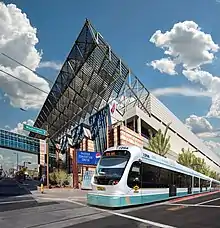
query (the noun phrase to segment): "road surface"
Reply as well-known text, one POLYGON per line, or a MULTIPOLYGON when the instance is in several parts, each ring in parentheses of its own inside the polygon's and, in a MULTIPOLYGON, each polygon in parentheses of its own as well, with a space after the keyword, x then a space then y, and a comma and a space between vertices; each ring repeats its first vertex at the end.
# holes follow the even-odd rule
POLYGON ((201 197, 186 200, 186 198, 179 201, 170 201, 158 204, 144 206, 119 210, 107 210, 89 207, 81 200, 76 201, 76 197, 82 193, 75 195, 74 191, 65 194, 57 193, 57 198, 55 191, 41 195, 37 194, 31 194, 30 190, 36 187, 32 186, 31 182, 20 185, 12 180, 0 181, 1 196, 0 197, 0 227, 9 228, 86 228, 90 227, 117 228, 121 227, 132 228, 154 228, 158 227, 165 228, 171 228, 175 227, 186 228, 201 228, 206 227, 215 228, 219 228, 220 220, 219 212, 220 206, 220 193, 210 194, 201 197))

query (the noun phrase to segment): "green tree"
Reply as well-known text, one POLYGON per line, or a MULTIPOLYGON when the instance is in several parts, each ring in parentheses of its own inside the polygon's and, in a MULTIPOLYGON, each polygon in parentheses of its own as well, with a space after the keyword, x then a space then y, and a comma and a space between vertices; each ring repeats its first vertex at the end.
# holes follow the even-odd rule
POLYGON ((55 185, 57 184, 56 172, 53 172, 49 174, 49 178, 50 184, 55 185))
POLYGON ((210 173, 210 177, 217 180, 219 178, 219 174, 215 171, 211 170, 210 173))
POLYGON ((178 156, 178 163, 190 168, 205 175, 210 176, 210 167, 208 166, 207 165, 204 159, 205 158, 202 158, 196 157, 194 153, 188 149, 186 150, 183 148, 181 153, 178 156))
POLYGON ((207 176, 211 175, 210 174, 210 167, 208 166, 207 165, 204 158, 202 158, 196 157, 193 169, 196 171, 201 173, 207 176))
POLYGON ((54 172, 49 174, 50 183, 53 185, 58 184, 59 186, 63 186, 64 184, 68 182, 68 177, 67 173, 63 170, 55 170, 54 172))
POLYGON ((171 147, 170 142, 170 136, 167 137, 167 134, 169 127, 170 124, 168 124, 165 129, 164 134, 160 128, 157 133, 156 133, 154 137, 153 134, 151 130, 149 130, 150 138, 149 142, 148 149, 162 156, 165 156, 169 151, 171 147))
POLYGON ((190 168, 194 169, 194 165, 196 161, 196 157, 193 153, 193 152, 190 151, 189 148, 186 150, 183 148, 182 148, 181 152, 182 151, 178 156, 178 160, 177 160, 179 164, 183 165, 190 168))

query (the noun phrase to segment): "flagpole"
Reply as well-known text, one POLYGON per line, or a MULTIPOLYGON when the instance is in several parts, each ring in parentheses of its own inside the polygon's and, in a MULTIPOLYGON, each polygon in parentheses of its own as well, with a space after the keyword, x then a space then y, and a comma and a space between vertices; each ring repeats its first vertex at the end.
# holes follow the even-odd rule
MULTIPOLYGON (((109 134, 109 128, 108 124, 109 126, 108 119, 108 114, 106 116, 106 145, 107 149, 106 147, 107 150, 109 146, 109 137, 107 136, 109 136, 108 132, 109 134)), ((109 107, 108 109, 108 113, 109 113, 109 107)))

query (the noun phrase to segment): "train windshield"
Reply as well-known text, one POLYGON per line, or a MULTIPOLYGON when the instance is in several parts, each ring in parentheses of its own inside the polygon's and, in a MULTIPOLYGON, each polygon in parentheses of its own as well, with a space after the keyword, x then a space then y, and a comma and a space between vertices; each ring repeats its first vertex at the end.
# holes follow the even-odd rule
POLYGON ((96 175, 102 179, 101 177, 105 177, 106 182, 108 178, 116 180, 116 179, 119 180, 122 176, 125 168, 130 157, 130 153, 128 151, 120 150, 118 151, 108 151, 103 154, 102 158, 101 158, 96 170, 96 175))

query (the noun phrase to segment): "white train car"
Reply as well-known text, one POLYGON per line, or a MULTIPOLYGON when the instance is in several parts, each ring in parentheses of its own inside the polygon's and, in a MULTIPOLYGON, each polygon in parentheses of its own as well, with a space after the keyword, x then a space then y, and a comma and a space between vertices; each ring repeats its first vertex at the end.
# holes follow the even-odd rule
POLYGON ((220 182, 179 164, 171 159, 165 158, 149 151, 135 146, 120 146, 107 149, 103 154, 97 166, 96 171, 91 181, 92 187, 92 191, 87 194, 87 203, 91 205, 110 207, 122 207, 149 203, 171 199, 188 195, 198 194, 202 192, 219 190, 220 182))

